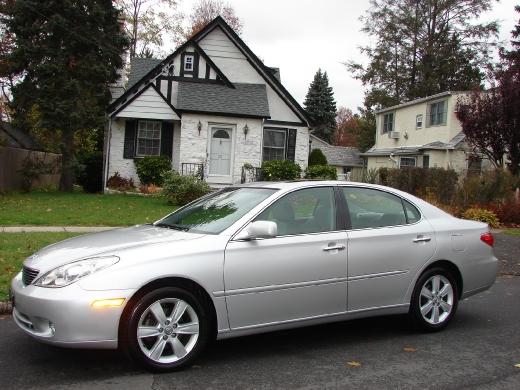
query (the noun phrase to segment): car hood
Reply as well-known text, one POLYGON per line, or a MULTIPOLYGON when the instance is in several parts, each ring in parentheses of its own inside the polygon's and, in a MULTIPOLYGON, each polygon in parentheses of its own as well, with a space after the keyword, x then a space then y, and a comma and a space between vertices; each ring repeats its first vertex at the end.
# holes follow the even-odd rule
POLYGON ((31 268, 39 270, 49 270, 62 265, 78 260, 101 255, 117 255, 117 251, 134 247, 158 243, 163 242, 167 242, 196 239, 204 236, 203 234, 199 234, 173 230, 166 228, 161 228, 151 225, 140 225, 126 228, 115 229, 98 233, 84 235, 72 238, 47 246, 26 259, 24 265, 31 268))

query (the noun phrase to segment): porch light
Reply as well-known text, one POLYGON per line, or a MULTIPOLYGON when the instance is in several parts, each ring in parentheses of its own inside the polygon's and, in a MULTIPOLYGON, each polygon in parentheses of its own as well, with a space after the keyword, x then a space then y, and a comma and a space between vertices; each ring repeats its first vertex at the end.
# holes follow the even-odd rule
POLYGON ((200 120, 199 121, 197 126, 198 132, 199 136, 200 135, 202 128, 202 124, 200 120))
POLYGON ((245 138, 246 138, 249 131, 249 128, 247 124, 246 124, 243 129, 244 134, 245 138))

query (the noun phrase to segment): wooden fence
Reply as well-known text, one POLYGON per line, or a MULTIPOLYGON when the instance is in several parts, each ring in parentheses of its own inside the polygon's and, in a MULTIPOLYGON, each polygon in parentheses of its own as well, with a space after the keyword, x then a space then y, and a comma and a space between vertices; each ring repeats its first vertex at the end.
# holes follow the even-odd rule
MULTIPOLYGON (((0 146, 0 192, 23 190, 23 179, 20 171, 26 158, 32 158, 41 160, 46 164, 53 164, 59 167, 60 154, 49 153, 37 151, 32 151, 24 149, 0 146)), ((42 174, 33 184, 34 188, 51 185, 59 185, 60 173, 42 174)))

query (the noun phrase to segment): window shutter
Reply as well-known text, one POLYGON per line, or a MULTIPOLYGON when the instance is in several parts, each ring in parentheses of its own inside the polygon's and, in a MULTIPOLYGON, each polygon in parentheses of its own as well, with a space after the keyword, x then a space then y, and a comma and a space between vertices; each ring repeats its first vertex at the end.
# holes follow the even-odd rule
POLYGON ((135 156, 136 132, 137 120, 126 120, 125 125, 124 143, 123 158, 126 159, 133 159, 135 156))
POLYGON ((294 162, 295 160, 296 142, 297 130, 295 129, 288 129, 287 132, 287 144, 286 155, 286 159, 294 162))
POLYGON ((173 133, 173 122, 162 122, 161 139, 161 155, 172 159, 172 153, 173 133))

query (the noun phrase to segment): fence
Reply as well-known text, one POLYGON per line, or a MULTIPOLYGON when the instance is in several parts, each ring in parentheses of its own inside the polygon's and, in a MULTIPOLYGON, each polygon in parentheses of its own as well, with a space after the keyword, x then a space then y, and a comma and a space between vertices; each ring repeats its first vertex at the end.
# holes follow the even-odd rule
MULTIPOLYGON (((9 147, 0 147, 0 192, 10 191, 14 191, 23 189, 23 178, 20 171, 26 158, 42 159, 45 164, 56 164, 57 166, 62 155, 56 154, 9 147)), ((38 187, 52 185, 59 185, 60 173, 55 173, 51 174, 41 174, 34 183, 34 187, 38 187)))

